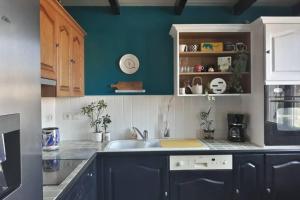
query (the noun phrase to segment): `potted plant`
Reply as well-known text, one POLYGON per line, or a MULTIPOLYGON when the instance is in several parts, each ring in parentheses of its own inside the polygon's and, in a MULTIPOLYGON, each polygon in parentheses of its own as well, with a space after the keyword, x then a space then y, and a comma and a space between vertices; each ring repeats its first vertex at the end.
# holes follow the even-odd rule
POLYGON ((242 77, 242 73, 247 71, 247 69, 249 57, 248 53, 244 51, 240 51, 236 56, 233 62, 233 66, 231 70, 234 73, 229 81, 229 92, 232 93, 243 93, 244 91, 242 87, 242 82, 241 84, 242 77))
POLYGON ((96 102, 92 102, 92 103, 81 108, 81 111, 82 113, 90 118, 90 125, 94 130, 93 135, 92 135, 95 141, 102 142, 103 140, 103 134, 106 133, 107 133, 108 124, 111 123, 110 116, 108 115, 102 116, 103 112, 105 111, 107 107, 107 103, 103 100, 100 100, 96 102), (101 126, 104 130, 104 131, 101 130, 101 126))
POLYGON ((109 124, 112 122, 109 115, 107 114, 103 116, 102 117, 102 121, 103 135, 104 141, 110 141, 110 134, 107 129, 108 129, 109 124))
POLYGON ((214 131, 215 131, 212 126, 213 122, 213 120, 210 120, 209 117, 211 110, 211 106, 208 111, 209 112, 201 112, 200 114, 201 124, 200 124, 203 131, 204 137, 206 139, 214 139, 214 131))

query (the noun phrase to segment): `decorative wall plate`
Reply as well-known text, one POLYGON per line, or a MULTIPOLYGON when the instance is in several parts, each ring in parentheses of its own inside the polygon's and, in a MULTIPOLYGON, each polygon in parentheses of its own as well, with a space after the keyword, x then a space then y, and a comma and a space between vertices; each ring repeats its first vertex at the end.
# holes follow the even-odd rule
POLYGON ((120 68, 124 73, 129 74, 133 74, 138 71, 139 67, 139 61, 137 57, 135 55, 131 54, 127 54, 123 56, 122 56, 119 62, 120 68))
POLYGON ((226 90, 227 85, 224 79, 220 78, 217 78, 213 79, 210 83, 210 87, 211 91, 215 94, 221 94, 225 92, 226 90))

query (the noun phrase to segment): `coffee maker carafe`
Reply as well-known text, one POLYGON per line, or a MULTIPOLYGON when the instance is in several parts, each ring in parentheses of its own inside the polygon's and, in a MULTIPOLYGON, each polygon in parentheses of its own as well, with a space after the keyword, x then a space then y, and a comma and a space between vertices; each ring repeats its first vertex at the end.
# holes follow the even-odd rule
POLYGON ((243 142, 245 141, 246 127, 247 129, 246 115, 240 114, 233 114, 231 113, 227 115, 228 123, 228 140, 232 141, 233 142, 243 142))

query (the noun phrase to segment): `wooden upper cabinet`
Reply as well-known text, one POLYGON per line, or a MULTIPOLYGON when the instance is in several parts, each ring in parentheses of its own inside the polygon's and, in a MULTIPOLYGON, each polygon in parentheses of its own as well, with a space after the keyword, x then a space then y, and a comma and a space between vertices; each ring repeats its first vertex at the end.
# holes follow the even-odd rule
MULTIPOLYGON (((41 44, 41 77, 58 81, 57 82, 56 89, 56 96, 84 96, 84 40, 85 32, 57 1, 51 0, 40 0, 40 22, 41 44)), ((44 89, 47 87, 42 87, 42 91, 44 89)))
POLYGON ((70 26, 68 25, 67 21, 62 18, 60 20, 59 18, 58 33, 58 61, 57 82, 57 96, 71 96, 71 66, 71 46, 72 48, 71 39, 72 39, 70 26))
POLYGON ((72 89, 72 95, 75 96, 83 96, 84 94, 84 68, 81 66, 84 66, 84 39, 82 35, 80 35, 77 31, 73 31, 71 45, 72 51, 71 64, 72 68, 71 66, 72 83, 71 81, 72 89))
POLYGON ((40 43, 42 48, 41 49, 41 77, 49 79, 56 80, 56 47, 56 25, 55 14, 53 10, 47 2, 48 1, 41 1, 40 10, 40 43))

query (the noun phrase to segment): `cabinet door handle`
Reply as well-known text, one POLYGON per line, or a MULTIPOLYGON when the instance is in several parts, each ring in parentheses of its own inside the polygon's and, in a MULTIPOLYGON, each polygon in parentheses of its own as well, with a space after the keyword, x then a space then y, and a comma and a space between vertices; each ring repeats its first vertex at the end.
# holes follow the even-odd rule
POLYGON ((238 196, 240 194, 240 190, 238 189, 235 190, 235 191, 238 196))
POLYGON ((268 194, 271 194, 271 188, 267 188, 266 190, 268 194))
POLYGON ((168 197, 168 192, 163 193, 165 194, 165 197, 168 197))

